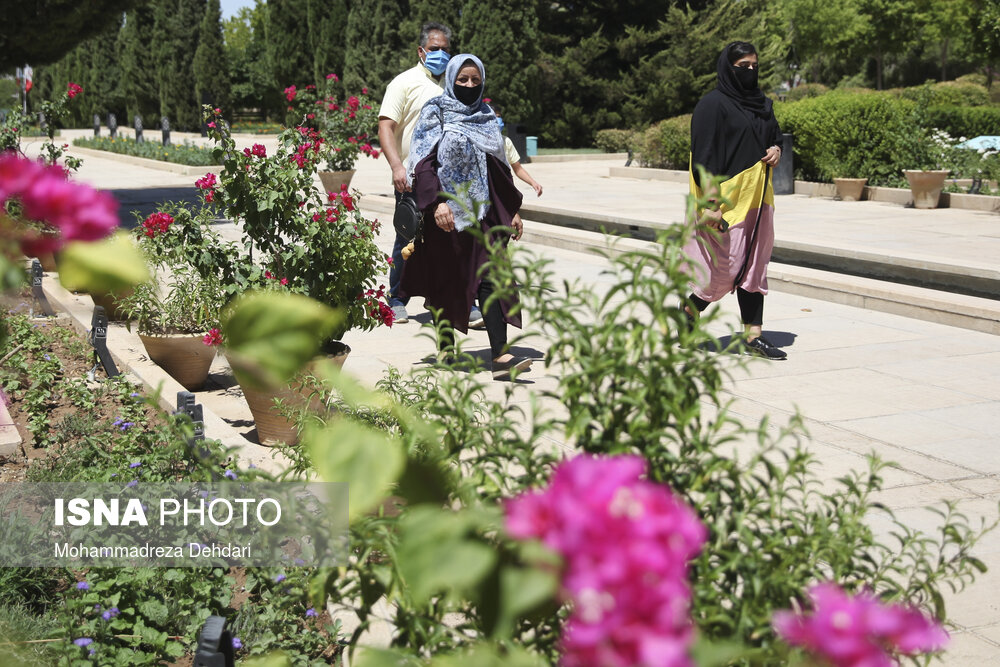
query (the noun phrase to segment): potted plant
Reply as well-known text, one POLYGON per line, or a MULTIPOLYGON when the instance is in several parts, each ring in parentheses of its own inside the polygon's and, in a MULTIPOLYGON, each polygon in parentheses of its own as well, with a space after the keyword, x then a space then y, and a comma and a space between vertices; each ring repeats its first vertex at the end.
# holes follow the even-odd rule
POLYGON ((360 96, 346 93, 343 89, 338 76, 332 73, 326 76, 322 89, 310 85, 299 91, 292 85, 284 91, 293 119, 302 127, 314 130, 321 141, 318 151, 319 160, 327 168, 318 172, 325 191, 338 193, 344 185, 349 185, 355 171, 356 162, 362 153, 376 159, 380 152, 371 146, 371 138, 377 135, 377 112, 368 96, 368 89, 363 87, 360 96))
MULTIPOLYGON (((324 355, 342 358, 349 349, 342 339, 349 330, 366 330, 392 322, 392 313, 385 300, 384 288, 375 282, 391 260, 374 243, 379 225, 362 217, 355 198, 345 185, 335 192, 320 192, 314 180, 325 142, 315 128, 302 126, 281 132, 277 149, 270 153, 259 145, 237 151, 228 128, 217 120, 222 111, 206 107, 209 135, 216 143, 215 155, 223 164, 220 174, 207 174, 196 183, 206 203, 200 211, 178 210, 170 227, 169 248, 162 252, 193 268, 200 277, 217 281, 227 301, 249 291, 263 289, 302 294, 340 311, 340 323, 323 345, 324 355), (240 229, 240 240, 233 242, 222 241, 209 224, 221 212, 240 229)), ((276 393, 267 394, 261 407, 250 403, 258 423, 259 441, 269 441, 260 426, 271 417, 276 393)), ((249 404, 257 391, 241 380, 249 404)), ((238 364, 233 364, 236 380, 241 381, 238 364)))
POLYGON ((944 168, 948 146, 946 142, 947 135, 937 131, 930 135, 914 132, 908 143, 915 168, 902 170, 911 190, 914 209, 933 209, 938 206, 945 181, 950 172, 949 168, 944 168))
POLYGON ((159 365, 188 390, 202 389, 216 354, 209 332, 217 328, 224 297, 222 286, 216 276, 209 274, 203 276, 190 264, 175 253, 172 241, 181 237, 169 234, 174 218, 168 212, 161 211, 148 216, 135 232, 139 245, 152 269, 153 280, 136 286, 130 293, 116 300, 116 306, 128 317, 130 330, 134 320, 140 338, 150 359, 159 365))

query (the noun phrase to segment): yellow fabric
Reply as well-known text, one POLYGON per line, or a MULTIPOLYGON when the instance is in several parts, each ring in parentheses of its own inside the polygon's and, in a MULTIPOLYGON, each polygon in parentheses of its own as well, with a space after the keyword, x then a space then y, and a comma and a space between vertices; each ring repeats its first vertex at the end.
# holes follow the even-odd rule
POLYGON ((398 123, 394 134, 401 161, 405 165, 409 153, 411 138, 422 107, 428 100, 443 94, 443 76, 441 81, 436 81, 430 71, 420 63, 415 66, 397 75, 387 86, 379 112, 379 117, 390 119, 398 123))
POLYGON ((504 141, 505 143, 504 148, 506 157, 509 165, 512 166, 520 161, 520 156, 509 137, 504 136, 504 141))
MULTIPOLYGON (((760 161, 752 166, 720 184, 721 206, 723 217, 730 227, 743 223, 747 218, 750 211, 759 208, 762 204, 774 207, 774 195, 771 177, 767 177, 765 190, 765 179, 769 167, 760 161)), ((695 182, 693 170, 689 170, 690 190, 696 197, 702 197, 702 191, 695 182)))

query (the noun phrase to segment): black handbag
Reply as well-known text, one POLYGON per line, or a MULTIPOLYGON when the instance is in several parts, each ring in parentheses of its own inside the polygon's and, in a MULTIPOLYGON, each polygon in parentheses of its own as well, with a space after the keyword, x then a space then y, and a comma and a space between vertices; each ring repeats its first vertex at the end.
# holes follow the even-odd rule
POLYGON ((418 209, 414 199, 411 194, 407 193, 401 196, 399 201, 396 206, 393 219, 393 225, 395 230, 398 235, 407 241, 412 241, 417 235, 419 231, 422 218, 422 212, 418 209))

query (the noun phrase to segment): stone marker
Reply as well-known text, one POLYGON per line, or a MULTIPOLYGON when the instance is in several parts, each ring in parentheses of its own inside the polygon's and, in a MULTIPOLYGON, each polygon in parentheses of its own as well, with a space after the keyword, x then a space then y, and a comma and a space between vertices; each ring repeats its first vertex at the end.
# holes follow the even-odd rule
POLYGON ((161 119, 162 146, 168 146, 171 144, 170 135, 170 125, 168 117, 164 116, 161 119))
POLYGON ((100 135, 100 128, 101 124, 99 115, 95 113, 93 116, 93 123, 94 135, 95 137, 100 135))
POLYGON ((134 117, 134 126, 136 138, 136 143, 144 143, 143 132, 143 126, 141 117, 137 113, 134 117))
POLYGON ((107 125, 109 130, 109 134, 111 138, 115 138, 117 133, 117 128, 118 126, 116 116, 114 113, 109 112, 108 115, 107 125))

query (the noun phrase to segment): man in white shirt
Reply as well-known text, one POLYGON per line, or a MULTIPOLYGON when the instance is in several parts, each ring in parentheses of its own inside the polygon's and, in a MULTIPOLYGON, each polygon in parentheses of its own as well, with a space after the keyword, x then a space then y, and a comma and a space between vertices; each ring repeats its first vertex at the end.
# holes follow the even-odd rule
MULTIPOLYGON (((443 76, 449 57, 448 51, 452 34, 450 28, 441 23, 429 22, 422 26, 417 53, 420 63, 396 76, 387 87, 379 113, 379 140, 382 151, 390 165, 397 204, 402 196, 412 196, 405 165, 409 153, 410 141, 421 110, 427 101, 443 93, 443 76)), ((389 278, 389 304, 394 314, 394 324, 407 322, 406 302, 398 294, 403 266, 402 249, 408 242, 397 234, 392 253, 393 262, 389 278)))

